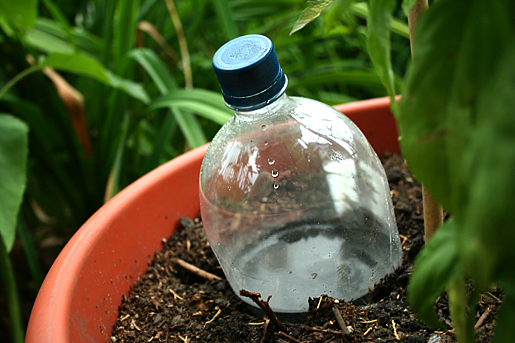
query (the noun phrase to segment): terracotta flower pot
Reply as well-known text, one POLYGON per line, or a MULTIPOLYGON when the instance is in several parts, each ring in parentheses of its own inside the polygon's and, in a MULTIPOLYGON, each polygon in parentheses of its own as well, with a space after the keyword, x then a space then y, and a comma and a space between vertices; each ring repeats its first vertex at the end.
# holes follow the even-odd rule
MULTIPOLYGON (((172 160, 144 176, 126 188, 97 211, 76 233, 57 258, 45 279, 32 310, 25 342, 54 343, 77 342, 110 342, 112 327, 116 320, 122 296, 127 294, 137 278, 143 274, 154 253, 162 247, 162 239, 170 236, 178 225, 179 218, 183 216, 193 217, 199 214, 198 180, 201 163, 207 149, 205 145, 172 160)), ((383 98, 335 106, 359 126, 379 156, 386 151, 398 152, 397 132, 394 120, 389 110, 389 99, 383 98)))

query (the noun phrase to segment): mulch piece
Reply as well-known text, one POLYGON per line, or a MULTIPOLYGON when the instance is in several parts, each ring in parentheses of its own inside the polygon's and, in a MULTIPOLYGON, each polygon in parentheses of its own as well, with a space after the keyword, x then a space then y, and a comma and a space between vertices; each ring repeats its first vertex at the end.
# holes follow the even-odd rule
MULTIPOLYGON (((415 257, 424 245, 424 236, 421 186, 414 181, 401 156, 394 154, 382 158, 389 182, 402 244, 403 264, 393 273, 385 277, 368 295, 369 306, 357 306, 339 299, 334 299, 325 295, 309 300, 310 310, 307 318, 297 322, 284 322, 288 332, 282 332, 266 317, 258 317, 235 295, 227 281, 210 247, 199 219, 182 218, 180 227, 164 244, 163 250, 156 253, 145 274, 136 283, 128 296, 123 297, 119 315, 111 337, 111 342, 263 342, 400 342, 456 342, 449 315, 447 296, 443 294, 435 305, 436 315, 449 327, 433 331, 417 319, 407 305, 406 290, 415 257), (219 276, 222 280, 208 281, 177 265, 176 259, 181 259, 205 271, 219 276), (348 329, 351 334, 345 334, 343 329, 348 329)), ((495 317, 502 300, 502 290, 494 289, 481 296, 477 308, 476 318, 477 325, 476 334, 478 342, 491 342, 495 323, 495 317)))

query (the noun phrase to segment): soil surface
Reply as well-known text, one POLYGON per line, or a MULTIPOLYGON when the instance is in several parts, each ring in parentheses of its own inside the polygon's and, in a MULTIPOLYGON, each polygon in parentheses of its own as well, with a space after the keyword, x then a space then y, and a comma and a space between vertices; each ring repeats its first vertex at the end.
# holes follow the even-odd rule
MULTIPOLYGON (((369 305, 361 306, 324 296, 310 300, 310 312, 305 319, 294 322, 283 322, 288 332, 284 333, 268 317, 258 316, 233 293, 210 247, 199 219, 182 218, 181 226, 164 245, 164 250, 157 252, 145 275, 140 278, 128 297, 123 297, 118 320, 114 326, 111 341, 116 342, 300 342, 418 342, 442 343, 456 341, 449 315, 447 297, 443 293, 435 306, 435 310, 441 321, 448 325, 447 329, 431 330, 416 318, 407 305, 406 290, 414 259, 424 244, 424 236, 421 187, 413 179, 400 156, 392 155, 384 158, 383 163, 388 177, 403 250, 403 263, 395 272, 385 277, 367 296, 369 305), (177 259, 185 261, 203 270, 218 276, 222 279, 210 281, 180 266, 177 259), (343 321, 337 319, 339 312, 343 321), (343 333, 346 328, 350 334, 343 333)), ((476 334, 478 342, 491 342, 495 323, 495 317, 502 299, 502 292, 494 289, 480 297, 476 315, 476 334)))

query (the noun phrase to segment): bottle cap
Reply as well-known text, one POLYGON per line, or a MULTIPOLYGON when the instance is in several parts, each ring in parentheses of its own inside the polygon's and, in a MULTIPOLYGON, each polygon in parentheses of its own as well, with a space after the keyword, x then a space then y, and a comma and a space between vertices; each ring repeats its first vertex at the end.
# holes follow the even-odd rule
POLYGON ((256 109, 272 102, 285 92, 287 84, 287 79, 280 66, 272 43, 270 39, 261 35, 247 35, 233 39, 222 46, 215 54, 213 58, 213 66, 218 79, 221 85, 225 102, 229 107, 237 109, 256 109))

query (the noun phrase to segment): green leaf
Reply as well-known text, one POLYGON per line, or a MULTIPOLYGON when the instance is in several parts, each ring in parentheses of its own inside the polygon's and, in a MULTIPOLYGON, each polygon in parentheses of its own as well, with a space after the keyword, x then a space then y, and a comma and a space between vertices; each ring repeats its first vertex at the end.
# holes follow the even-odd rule
MULTIPOLYGON (((397 34, 405 38, 409 39, 410 37, 409 32, 409 28, 406 22, 400 20, 392 17, 390 20, 390 28, 392 32, 397 34)), ((357 16, 366 19, 369 17, 369 13, 368 4, 364 2, 360 2, 356 3, 353 3, 350 7, 351 12, 357 16)))
POLYGON ((414 266, 413 273, 410 279, 408 291, 408 302, 418 317, 432 327, 439 327, 442 325, 435 316, 433 309, 434 303, 439 296, 443 291, 446 285, 460 273, 457 248, 455 244, 456 234, 456 228, 453 221, 447 221, 434 234, 416 259, 414 266))
POLYGON ((225 32, 227 40, 230 40, 238 36, 238 30, 236 26, 229 0, 215 0, 213 1, 215 8, 216 12, 221 22, 225 32))
POLYGON ((52 67, 56 69, 80 75, 91 77, 110 86, 121 90, 144 103, 149 103, 150 99, 142 87, 138 84, 132 81, 118 77, 103 67, 99 62, 92 58, 83 54, 50 53, 40 65, 41 68, 48 67, 52 67))
POLYGON ((28 150, 28 126, 22 121, 8 114, 0 114, 0 169, 2 173, 0 180, 0 234, 8 253, 12 248, 14 241, 16 229, 16 219, 22 200, 26 184, 26 170, 28 150))
POLYGON ((370 11, 367 23, 367 34, 368 32, 367 46, 370 57, 377 71, 377 72, 391 99, 391 108, 394 115, 398 114, 398 105, 395 96, 397 95, 395 87, 395 79, 392 67, 390 51, 390 23, 392 16, 392 12, 396 4, 395 0, 371 0, 369 9, 370 11))
POLYGON ((178 88, 174 78, 165 64, 152 49, 136 49, 129 52, 128 56, 138 62, 150 76, 162 95, 168 94, 170 90, 178 88))
POLYGON ((302 11, 299 18, 296 22, 290 34, 291 35, 301 29, 309 23, 315 19, 327 8, 336 0, 314 0, 307 2, 308 7, 302 11))
POLYGON ((192 90, 173 91, 168 95, 158 98, 146 110, 151 111, 162 108, 173 107, 191 111, 200 115, 221 125, 225 124, 232 116, 232 112, 226 108, 222 108, 223 102, 222 97, 216 94, 216 93, 203 90, 192 89, 192 90))
MULTIPOLYGON (((325 11, 323 20, 324 22, 324 32, 328 33, 335 30, 336 27, 338 27, 340 32, 345 30, 345 29, 349 30, 349 28, 339 25, 346 13, 348 13, 351 5, 353 4, 355 0, 339 0, 332 6, 328 7, 325 11)), ((347 34, 348 32, 343 33, 347 34)))
POLYGON ((502 304, 496 319, 495 336, 492 343, 511 343, 513 340, 513 325, 515 322, 515 297, 513 292, 507 292, 503 298, 502 304))
POLYGON ((13 26, 22 29, 26 29, 31 28, 35 24, 37 17, 37 0, 0 0, 0 17, 1 17, 13 26))

